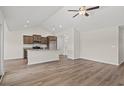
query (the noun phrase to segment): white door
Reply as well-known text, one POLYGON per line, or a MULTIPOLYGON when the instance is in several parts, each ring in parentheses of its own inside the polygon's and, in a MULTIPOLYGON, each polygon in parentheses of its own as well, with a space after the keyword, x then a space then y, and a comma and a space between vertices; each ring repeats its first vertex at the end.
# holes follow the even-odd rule
POLYGON ((4 33, 2 32, 4 32, 1 24, 0 27, 0 75, 3 75, 4 73, 3 58, 4 60, 3 56, 4 57, 3 55, 5 54, 3 54, 4 52, 3 48, 4 49, 3 47, 4 43, 3 44, 4 33))

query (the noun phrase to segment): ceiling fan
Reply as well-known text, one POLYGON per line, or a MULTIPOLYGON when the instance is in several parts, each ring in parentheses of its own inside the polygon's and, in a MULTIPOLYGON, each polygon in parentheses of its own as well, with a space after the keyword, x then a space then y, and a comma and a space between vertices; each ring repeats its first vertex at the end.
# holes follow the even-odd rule
POLYGON ((79 15, 89 16, 90 15, 86 12, 91 10, 98 9, 100 7, 98 6, 87 8, 85 7, 87 6, 82 6, 77 10, 67 10, 70 12, 79 12, 73 16, 73 18, 79 15))

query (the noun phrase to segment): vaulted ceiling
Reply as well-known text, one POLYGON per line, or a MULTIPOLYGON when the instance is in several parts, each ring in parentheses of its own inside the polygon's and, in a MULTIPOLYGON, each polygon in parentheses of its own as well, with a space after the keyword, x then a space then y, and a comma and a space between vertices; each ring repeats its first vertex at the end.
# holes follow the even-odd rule
POLYGON ((39 26, 50 17, 58 11, 61 7, 53 6, 55 7, 49 6, 41 6, 43 7, 39 6, 3 6, 5 7, 0 7, 2 10, 4 15, 9 29, 12 30, 18 30, 31 27, 34 26, 39 26))
POLYGON ((94 10, 89 12, 90 16, 88 17, 82 16, 80 15, 75 18, 72 18, 72 16, 76 13, 70 12, 69 12, 66 10, 73 9, 79 9, 79 6, 64 6, 66 7, 58 6, 27 6, 29 7, 23 6, 3 6, 5 7, 0 7, 1 11, 2 10, 6 20, 8 26, 10 30, 17 30, 26 29, 35 26, 40 26, 45 28, 50 31, 59 31, 67 29, 71 27, 75 28, 79 30, 83 30, 94 29, 109 26, 115 26, 124 25, 124 11, 123 13, 124 7, 122 6, 101 6, 100 9, 94 10))

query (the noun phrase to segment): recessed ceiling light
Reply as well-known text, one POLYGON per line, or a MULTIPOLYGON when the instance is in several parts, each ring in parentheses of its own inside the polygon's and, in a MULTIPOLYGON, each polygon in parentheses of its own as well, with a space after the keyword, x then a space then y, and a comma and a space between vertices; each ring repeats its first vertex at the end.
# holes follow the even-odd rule
POLYGON ((60 28, 62 28, 62 25, 59 25, 60 28))
POLYGON ((27 26, 28 25, 24 25, 25 29, 27 26))
POLYGON ((55 28, 53 26, 52 30, 55 31, 55 28))
POLYGON ((28 20, 25 22, 28 24, 31 22, 28 20))

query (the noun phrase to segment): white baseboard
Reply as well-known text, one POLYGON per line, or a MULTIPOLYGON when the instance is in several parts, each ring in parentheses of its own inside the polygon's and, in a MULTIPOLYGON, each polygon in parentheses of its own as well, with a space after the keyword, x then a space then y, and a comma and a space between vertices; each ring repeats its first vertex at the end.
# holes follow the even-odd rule
POLYGON ((96 60, 88 58, 81 57, 80 59, 82 59, 92 61, 100 63, 109 64, 119 66, 119 64, 115 63, 111 63, 106 61, 96 60))
POLYGON ((10 62, 14 60, 23 60, 25 58, 16 58, 14 59, 4 59, 5 62, 10 62))

